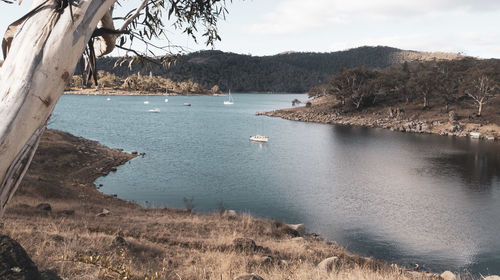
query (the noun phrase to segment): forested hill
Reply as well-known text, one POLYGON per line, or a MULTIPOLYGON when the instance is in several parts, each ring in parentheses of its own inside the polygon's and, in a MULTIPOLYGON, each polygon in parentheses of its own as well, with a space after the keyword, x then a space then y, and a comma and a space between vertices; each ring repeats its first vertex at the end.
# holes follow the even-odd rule
POLYGON ((150 73, 177 81, 183 81, 191 79, 206 88, 210 88, 214 85, 218 85, 224 92, 230 89, 235 92, 307 92, 311 87, 325 82, 333 75, 345 67, 365 66, 369 68, 383 68, 395 63, 400 63, 406 61, 440 59, 452 59, 461 56, 456 54, 414 52, 387 47, 361 47, 344 51, 328 53, 297 53, 291 52, 270 56, 256 56, 244 55, 219 51, 201 51, 181 56, 174 65, 169 68, 153 65, 143 68, 139 65, 135 65, 130 71, 126 62, 123 66, 113 68, 118 57, 106 57, 98 60, 98 69, 113 73, 118 76, 126 76, 139 72, 146 75, 150 73))

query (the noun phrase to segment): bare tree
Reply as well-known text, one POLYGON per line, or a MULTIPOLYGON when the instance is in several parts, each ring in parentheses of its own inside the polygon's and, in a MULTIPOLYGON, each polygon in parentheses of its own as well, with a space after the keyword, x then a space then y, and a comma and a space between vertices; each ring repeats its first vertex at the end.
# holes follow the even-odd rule
POLYGON ((498 85, 494 81, 484 74, 480 74, 479 76, 471 79, 466 83, 464 93, 471 98, 475 103, 478 108, 477 116, 481 116, 484 105, 485 105, 498 94, 498 85))
MULTIPOLYGON (((49 118, 65 86, 69 82, 78 60, 83 56, 89 75, 96 77, 95 58, 110 53, 116 46, 134 55, 127 58, 128 63, 143 61, 167 64, 172 61, 172 44, 168 43, 164 46, 154 45, 153 39, 166 39, 166 23, 170 20, 172 24, 167 26, 179 29, 196 39, 199 26, 205 30, 199 32, 207 38, 207 45, 220 39, 216 29, 217 19, 224 18, 226 11, 225 0, 143 0, 137 3, 136 9, 117 17, 113 15, 116 0, 33 0, 30 11, 24 16, 9 26, 1 44, 5 59, 0 71, 0 215, 4 214, 5 207, 14 194, 30 163, 49 118), (147 45, 143 53, 131 48, 132 41, 141 41, 147 45), (153 48, 166 53, 159 57, 154 54, 153 48), (115 24, 121 27, 115 29, 115 24)), ((2 0, 2 5, 10 1, 2 0)))
POLYGON ((307 94, 308 94, 308 97, 313 98, 324 96, 327 94, 328 85, 322 84, 321 85, 315 86, 310 89, 307 94))

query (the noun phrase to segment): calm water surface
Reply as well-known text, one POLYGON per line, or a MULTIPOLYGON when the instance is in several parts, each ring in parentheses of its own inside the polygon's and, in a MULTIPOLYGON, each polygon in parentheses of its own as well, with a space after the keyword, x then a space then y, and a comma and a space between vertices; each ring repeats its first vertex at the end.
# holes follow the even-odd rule
POLYGON ((108 102, 105 96, 63 96, 57 105, 51 127, 96 140, 106 145, 147 153, 145 157, 135 159, 119 168, 117 172, 97 180, 105 193, 116 193, 121 198, 152 206, 184 207, 183 198, 193 199, 196 212, 214 211, 219 205, 260 216, 277 219, 290 223, 304 223, 309 230, 337 242, 352 251, 408 265, 417 263, 427 269, 438 271, 445 269, 487 274, 500 274, 500 144, 429 135, 413 135, 377 129, 354 128, 288 121, 281 119, 255 116, 254 112, 289 107, 294 98, 305 100, 305 95, 234 94, 235 104, 231 106, 223 105, 224 97, 193 97, 171 96, 166 104, 163 97, 114 96, 108 102), (251 143, 248 138, 256 133, 271 136, 268 144, 251 143), (147 113, 151 108, 160 108, 160 113, 147 113), (192 103, 192 107, 181 106, 186 102, 192 103))

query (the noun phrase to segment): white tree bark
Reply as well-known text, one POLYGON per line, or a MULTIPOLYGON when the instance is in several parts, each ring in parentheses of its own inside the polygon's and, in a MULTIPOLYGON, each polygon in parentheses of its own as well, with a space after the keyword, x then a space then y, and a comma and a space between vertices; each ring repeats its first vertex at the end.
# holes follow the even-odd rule
MULTIPOLYGON (((39 139, 51 114, 67 83, 72 76, 77 62, 99 21, 110 8, 116 0, 82 0, 77 3, 78 7, 73 7, 74 23, 67 8, 61 15, 55 11, 53 1, 49 0, 47 7, 26 20, 19 30, 14 39, 7 57, 0 69, 0 218, 3 214, 7 203, 11 199, 29 164, 38 144, 39 139)), ((34 0, 33 8, 44 1, 34 0)))

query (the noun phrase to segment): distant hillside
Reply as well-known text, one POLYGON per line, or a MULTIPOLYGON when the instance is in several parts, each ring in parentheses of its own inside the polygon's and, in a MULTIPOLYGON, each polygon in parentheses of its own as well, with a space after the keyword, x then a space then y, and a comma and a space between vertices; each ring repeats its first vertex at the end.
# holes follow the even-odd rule
POLYGON ((384 68, 393 64, 407 61, 441 59, 453 59, 462 57, 458 54, 438 53, 430 53, 400 50, 399 48, 380 47, 362 47, 343 51, 328 53, 300 53, 288 52, 272 56, 265 56, 261 57, 216 51, 201 51, 181 56, 175 65, 169 68, 163 68, 154 64, 142 69, 138 64, 130 70, 127 64, 114 68, 117 57, 106 57, 98 60, 98 69, 113 73, 118 76, 124 77, 137 72, 162 76, 179 82, 191 79, 206 88, 217 85, 224 91, 230 89, 237 92, 305 92, 315 85, 324 83, 333 75, 345 67, 365 66, 369 68, 384 68))

